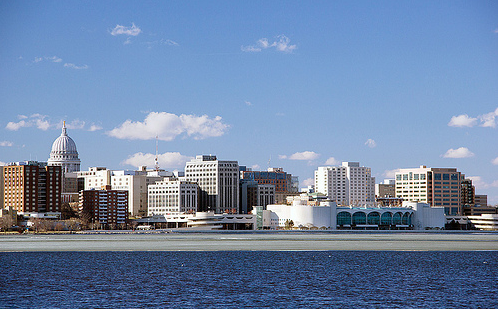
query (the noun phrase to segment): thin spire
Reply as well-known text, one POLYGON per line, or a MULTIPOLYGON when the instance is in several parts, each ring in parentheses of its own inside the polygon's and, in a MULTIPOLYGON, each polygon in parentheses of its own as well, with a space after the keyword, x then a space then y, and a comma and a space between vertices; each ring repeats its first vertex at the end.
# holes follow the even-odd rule
POLYGON ((63 121, 62 134, 63 136, 67 135, 67 128, 66 130, 65 120, 63 121))
POLYGON ((155 170, 158 171, 159 171, 158 156, 158 135, 156 135, 156 148, 155 163, 155 170))

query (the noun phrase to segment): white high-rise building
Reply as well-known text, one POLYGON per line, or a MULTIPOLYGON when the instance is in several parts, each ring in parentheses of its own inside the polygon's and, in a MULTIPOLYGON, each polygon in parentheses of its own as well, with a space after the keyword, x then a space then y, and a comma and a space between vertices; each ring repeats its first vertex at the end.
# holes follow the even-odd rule
POLYGON ((197 182, 200 188, 200 202, 199 209, 202 211, 212 210, 218 213, 238 213, 239 189, 239 166, 237 161, 221 161, 217 160, 216 156, 206 155, 198 155, 196 158, 186 163, 185 174, 185 180, 190 181, 197 182))
POLYGON ((124 170, 115 171, 100 167, 92 167, 87 171, 82 171, 77 173, 79 178, 84 178, 84 189, 87 190, 94 189, 98 190, 105 186, 110 185, 113 190, 124 190, 128 191, 128 202, 129 214, 132 216, 143 216, 147 215, 147 189, 148 185, 153 184, 164 179, 166 177, 173 177, 173 173, 165 171, 148 171, 143 167, 136 171, 124 170))
POLYGON ((167 179, 148 186, 148 216, 159 215, 173 215, 185 213, 196 213, 197 209, 198 193, 198 185, 193 182, 167 179))
POLYGON ((368 167, 361 167, 358 162, 342 162, 342 166, 331 166, 319 167, 315 172, 315 191, 326 195, 331 200, 341 205, 351 205, 355 206, 372 205, 375 203, 375 178, 371 176, 371 169, 368 167))

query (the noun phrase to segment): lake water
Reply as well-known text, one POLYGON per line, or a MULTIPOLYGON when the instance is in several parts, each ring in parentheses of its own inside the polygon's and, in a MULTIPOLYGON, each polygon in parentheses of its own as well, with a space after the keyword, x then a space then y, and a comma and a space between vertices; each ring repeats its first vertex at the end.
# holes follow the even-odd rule
POLYGON ((85 235, 28 235, 0 236, 0 308, 138 308, 151 307, 174 308, 236 308, 245 307, 280 308, 498 308, 498 257, 496 233, 193 233, 167 234, 85 235))
POLYGON ((3 267, 0 277, 1 308, 138 308, 151 307, 174 308, 231 308, 250 307, 273 308, 454 308, 498 308, 498 254, 494 252, 441 252, 353 251, 244 251, 174 252, 170 251, 148 252, 133 251, 129 252, 42 252, 0 253, 0 262, 3 267))

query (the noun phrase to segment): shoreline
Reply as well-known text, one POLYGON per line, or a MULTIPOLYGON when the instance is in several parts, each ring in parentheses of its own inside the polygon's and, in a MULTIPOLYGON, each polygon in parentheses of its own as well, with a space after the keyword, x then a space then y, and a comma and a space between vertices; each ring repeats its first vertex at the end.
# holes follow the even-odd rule
POLYGON ((0 252, 79 251, 88 251, 92 252, 105 251, 498 251, 498 232, 488 231, 349 231, 197 231, 172 231, 168 230, 154 233, 141 231, 137 233, 89 233, 67 234, 34 234, 0 235, 0 252))

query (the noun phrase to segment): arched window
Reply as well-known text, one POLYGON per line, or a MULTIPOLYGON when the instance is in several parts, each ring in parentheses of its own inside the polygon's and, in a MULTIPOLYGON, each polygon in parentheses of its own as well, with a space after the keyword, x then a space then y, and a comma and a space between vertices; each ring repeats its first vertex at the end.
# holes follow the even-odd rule
POLYGON ((380 221, 380 214, 377 212, 372 212, 367 215, 367 221, 369 225, 379 225, 380 221))
POLYGON ((410 223, 409 224, 410 218, 410 214, 411 213, 407 212, 403 214, 402 220, 402 224, 405 225, 409 225, 410 223))
POLYGON ((392 213, 390 212, 386 212, 381 215, 381 225, 392 225, 392 213))
POLYGON ((348 212, 346 212, 342 211, 344 212, 339 212, 337 215, 337 225, 351 225, 351 214, 348 212))
POLYGON ((402 223, 402 213, 400 212, 396 212, 393 216, 393 225, 401 225, 402 223))
POLYGON ((352 224, 357 225, 366 224, 366 214, 363 212, 355 212, 352 217, 352 224))

